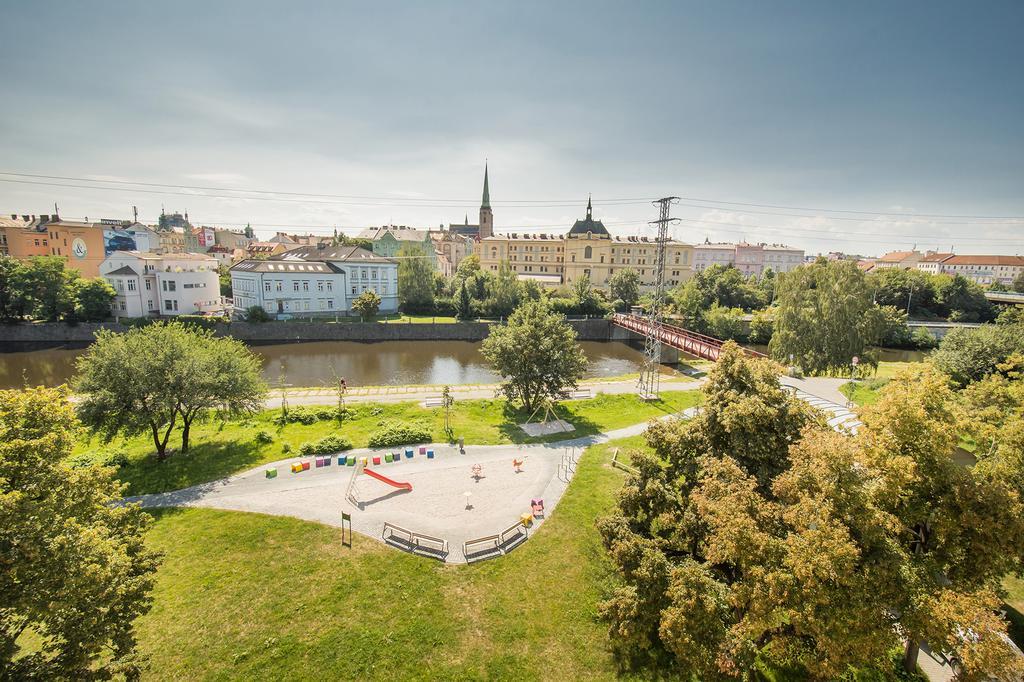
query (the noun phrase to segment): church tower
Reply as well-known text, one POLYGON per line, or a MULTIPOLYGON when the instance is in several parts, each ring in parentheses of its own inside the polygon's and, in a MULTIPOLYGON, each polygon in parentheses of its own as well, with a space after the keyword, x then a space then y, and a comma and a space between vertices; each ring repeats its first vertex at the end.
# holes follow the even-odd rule
POLYGON ((485 162, 485 173, 483 189, 482 202, 479 214, 479 236, 481 239, 493 236, 493 216, 489 199, 489 185, 487 164, 485 162))

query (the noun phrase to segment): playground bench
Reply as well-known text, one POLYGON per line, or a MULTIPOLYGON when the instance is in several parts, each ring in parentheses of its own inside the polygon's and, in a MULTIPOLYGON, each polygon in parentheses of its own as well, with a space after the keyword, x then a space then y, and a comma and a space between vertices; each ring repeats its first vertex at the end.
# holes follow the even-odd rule
POLYGON ((389 544, 409 552, 431 557, 444 561, 449 553, 448 544, 446 540, 408 530, 390 523, 386 521, 382 534, 382 539, 389 544))
POLYGON ((517 523, 502 531, 499 535, 498 546, 501 551, 506 553, 510 551, 526 540, 528 536, 528 532, 525 526, 520 523, 517 523))
POLYGON ((443 407, 444 405, 443 397, 439 396, 426 398, 422 403, 422 407, 426 408, 430 408, 443 407))
POLYGON ((500 535, 496 534, 466 541, 463 547, 463 552, 467 562, 489 558, 500 555, 502 552, 499 546, 500 535))
POLYGON ((567 400, 586 399, 593 397, 591 389, 587 388, 582 388, 570 391, 567 391, 562 394, 562 398, 567 400))

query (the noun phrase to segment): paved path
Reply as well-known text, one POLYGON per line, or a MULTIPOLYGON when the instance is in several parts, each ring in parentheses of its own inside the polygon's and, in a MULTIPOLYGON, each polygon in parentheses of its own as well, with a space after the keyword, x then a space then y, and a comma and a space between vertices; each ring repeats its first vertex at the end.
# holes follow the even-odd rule
MULTIPOLYGON (((346 402, 390 402, 419 401, 441 396, 443 385, 423 385, 419 386, 384 386, 350 387, 346 394, 346 402)), ((328 387, 309 387, 305 388, 291 388, 287 390, 287 399, 290 405, 304 404, 309 405, 335 404, 337 400, 336 392, 328 387)), ((620 394, 633 393, 637 390, 636 377, 613 379, 596 379, 584 381, 579 384, 580 390, 589 390, 592 396, 598 393, 620 394)), ((494 398, 499 389, 499 384, 474 384, 470 385, 451 385, 451 393, 456 400, 494 398)), ((672 374, 661 376, 662 390, 694 390, 702 384, 702 379, 672 374)), ((281 390, 273 389, 265 403, 268 408, 281 407, 281 390)))
MULTIPOLYGON (((412 491, 398 490, 368 476, 356 477, 353 489, 355 505, 345 495, 356 469, 337 465, 336 455, 331 466, 290 474, 291 459, 263 465, 237 475, 177 491, 129 498, 147 507, 206 507, 289 516, 340 527, 342 510, 352 515, 352 530, 380 540, 386 521, 412 531, 446 539, 450 549, 447 562, 464 563, 463 543, 471 539, 493 535, 515 524, 523 513, 529 512, 532 498, 544 499, 547 515, 554 510, 575 470, 572 466, 565 470, 566 456, 577 460, 587 446, 640 434, 647 428, 647 422, 604 433, 543 444, 515 445, 467 446, 462 454, 453 445, 438 443, 424 446, 436 452, 433 460, 417 453, 412 459, 402 456, 400 463, 382 463, 370 468, 394 480, 412 484, 412 491), (514 471, 511 459, 526 459, 520 474, 514 471), (480 463, 483 476, 476 480, 471 474, 471 466, 480 463), (266 469, 277 468, 278 478, 265 478, 266 469)), ((369 457, 405 448, 352 450, 344 454, 369 457)), ((692 416, 692 408, 682 414, 692 416)))

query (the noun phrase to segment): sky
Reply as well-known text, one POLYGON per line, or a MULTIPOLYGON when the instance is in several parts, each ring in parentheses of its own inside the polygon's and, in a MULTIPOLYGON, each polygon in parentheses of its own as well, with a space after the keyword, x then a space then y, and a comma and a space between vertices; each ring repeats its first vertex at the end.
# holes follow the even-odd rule
POLYGON ((657 197, 679 196, 672 233, 677 240, 786 243, 816 253, 835 250, 870 255, 914 247, 972 253, 1024 254, 1024 2, 921 2, 409 2, 25 2, 0 3, 0 93, 0 214, 59 213, 66 218, 130 218, 135 205, 143 222, 155 222, 161 211, 188 211, 192 223, 239 228, 249 222, 264 237, 276 231, 325 233, 391 223, 425 227, 477 219, 485 160, 488 164, 496 230, 565 233, 593 195, 594 213, 613 233, 651 235, 657 197))

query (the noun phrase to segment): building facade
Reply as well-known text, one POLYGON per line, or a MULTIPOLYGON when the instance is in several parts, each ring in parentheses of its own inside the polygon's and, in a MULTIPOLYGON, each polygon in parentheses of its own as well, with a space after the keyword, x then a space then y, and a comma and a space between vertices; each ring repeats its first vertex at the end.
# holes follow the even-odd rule
POLYGON ((358 234, 357 238, 371 240, 373 254, 382 258, 395 258, 399 256, 399 252, 404 248, 410 249, 428 259, 432 268, 437 269, 437 262, 434 243, 428 230, 422 230, 404 226, 397 226, 392 225, 365 229, 358 234))
MULTIPOLYGON (((530 234, 499 234, 481 239, 476 246, 483 270, 497 271, 503 261, 507 262, 520 279, 536 281, 549 288, 570 285, 586 275, 595 286, 606 288, 611 277, 619 270, 632 269, 638 273, 642 292, 651 290, 655 283, 656 241, 645 237, 613 237, 600 220, 593 219, 592 203, 588 201, 586 217, 575 222, 566 235, 530 234)), ((688 280, 693 274, 694 249, 692 245, 671 241, 666 246, 665 284, 671 287, 688 280)))
POLYGON ((959 256, 955 255, 941 262, 941 272, 950 275, 961 275, 981 285, 1001 284, 1008 285, 1024 272, 1024 256, 980 255, 965 255, 959 256))
POLYGON ((0 255, 23 259, 39 256, 50 255, 49 242, 50 238, 45 225, 50 222, 50 215, 21 215, 13 214, 9 217, 0 217, 0 255))
POLYGON ((398 310, 398 267, 396 261, 380 257, 364 249, 353 246, 328 246, 298 247, 265 260, 248 259, 231 266, 234 313, 240 315, 253 306, 261 307, 270 315, 285 318, 294 317, 350 315, 352 301, 367 290, 374 290, 381 298, 380 312, 389 313, 398 310))
POLYGON ((726 267, 733 266, 746 276, 760 276, 768 267, 775 272, 789 272, 804 263, 804 251, 786 245, 761 243, 751 244, 743 242, 737 243, 712 243, 707 241, 695 246, 694 267, 696 271, 702 271, 714 265, 726 267))
POLYGON ((114 251, 100 264, 100 273, 117 292, 112 307, 113 315, 125 317, 165 316, 170 317, 188 314, 220 314, 223 310, 216 260, 199 254, 170 254, 162 255, 132 251, 114 251))

